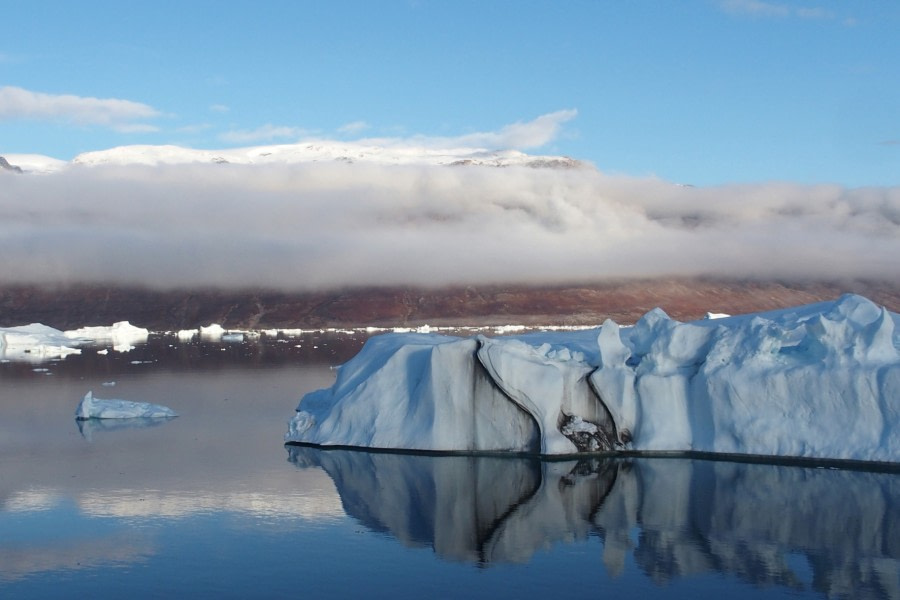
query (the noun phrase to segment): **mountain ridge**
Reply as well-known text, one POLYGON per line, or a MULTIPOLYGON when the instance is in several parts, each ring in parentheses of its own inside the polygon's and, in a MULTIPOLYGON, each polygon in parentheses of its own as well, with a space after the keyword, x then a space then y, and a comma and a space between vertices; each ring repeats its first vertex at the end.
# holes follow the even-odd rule
POLYGON ((652 308, 660 307, 673 318, 684 321, 702 318, 709 312, 737 314, 772 310, 833 299, 849 292, 858 293, 895 312, 900 312, 900 283, 891 281, 810 281, 804 282, 697 279, 616 280, 612 281, 536 287, 505 285, 471 286, 434 289, 403 287, 350 289, 308 292, 239 289, 157 290, 108 286, 72 286, 68 287, 0 286, 0 328, 36 322, 62 329, 109 324, 123 320, 156 331, 187 329, 216 323, 231 329, 307 328, 387 326, 545 325, 598 326, 608 317, 620 323, 633 323, 652 308))
POLYGON ((592 168, 588 163, 564 156, 531 155, 515 150, 495 150, 469 147, 441 148, 424 145, 402 145, 390 140, 374 140, 358 142, 344 142, 328 140, 309 140, 293 144, 253 146, 224 149, 197 149, 173 145, 129 145, 82 153, 69 162, 38 155, 14 155, 25 172, 50 173, 74 167, 125 166, 152 166, 194 164, 228 164, 255 165, 325 163, 329 162, 408 166, 472 166, 550 168, 592 168))

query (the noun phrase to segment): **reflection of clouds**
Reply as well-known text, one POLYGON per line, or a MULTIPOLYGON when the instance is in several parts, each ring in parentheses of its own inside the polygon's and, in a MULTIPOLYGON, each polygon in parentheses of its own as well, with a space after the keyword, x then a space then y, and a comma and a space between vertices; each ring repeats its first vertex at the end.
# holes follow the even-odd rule
POLYGON ((27 512, 48 510, 53 508, 63 502, 64 496, 60 493, 54 490, 36 489, 30 489, 13 492, 9 497, 5 498, 2 504, 2 512, 27 512))
POLYGON ((36 573, 54 571, 84 569, 117 563, 134 563, 146 559, 157 551, 153 542, 139 533, 129 532, 102 538, 74 540, 56 540, 46 545, 0 546, 0 581, 11 581, 36 573))
POLYGON ((622 461, 541 462, 508 458, 412 456, 291 447, 291 460, 302 467, 318 464, 333 478, 347 513, 375 531, 386 531, 406 544, 431 546, 441 558, 482 562, 525 562, 537 551, 553 544, 571 542, 596 534, 604 541, 603 560, 611 576, 623 573, 628 557, 652 580, 663 585, 681 577, 722 573, 759 587, 777 586, 795 590, 810 589, 828 596, 900 598, 900 479, 894 474, 765 465, 667 459, 622 461))
MULTIPOLYGON (((78 507, 82 514, 93 517, 132 518, 183 518, 203 513, 227 512, 242 513, 262 518, 321 520, 343 518, 344 512, 329 491, 298 494, 289 492, 228 492, 215 490, 179 492, 164 492, 156 490, 128 489, 124 490, 106 489, 102 490, 77 493, 71 499, 78 507)), ((13 493, 3 501, 2 510, 8 512, 33 512, 55 509, 71 498, 55 489, 32 489, 13 493)))
POLYGON ((74 499, 83 513, 95 517, 136 518, 183 518, 202 513, 228 512, 243 513, 262 518, 297 518, 311 520, 334 519, 343 517, 344 513, 331 496, 297 495, 285 495, 260 492, 213 493, 205 494, 195 492, 183 493, 148 490, 106 490, 81 494, 74 499))

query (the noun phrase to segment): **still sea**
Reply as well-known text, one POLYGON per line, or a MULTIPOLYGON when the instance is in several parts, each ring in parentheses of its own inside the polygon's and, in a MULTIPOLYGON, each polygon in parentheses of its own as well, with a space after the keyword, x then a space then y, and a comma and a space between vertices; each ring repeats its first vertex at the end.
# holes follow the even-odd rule
POLYGON ((54 361, 0 361, 0 598, 392 598, 775 598, 900 598, 900 474, 888 472, 664 458, 567 461, 456 456, 440 457, 283 446, 282 438, 300 396, 334 381, 334 368, 360 349, 364 335, 311 333, 293 336, 245 336, 223 341, 184 340, 158 334, 129 352, 96 353, 100 346, 54 361), (175 409, 177 419, 145 421, 75 421, 75 405, 90 390, 97 397, 159 403, 175 409))

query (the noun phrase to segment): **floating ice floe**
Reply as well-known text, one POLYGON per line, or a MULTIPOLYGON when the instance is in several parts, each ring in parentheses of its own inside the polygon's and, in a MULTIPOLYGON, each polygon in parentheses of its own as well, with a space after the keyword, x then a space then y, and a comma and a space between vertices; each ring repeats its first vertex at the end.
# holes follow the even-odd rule
POLYGON ((77 346, 85 342, 74 340, 66 335, 63 331, 38 323, 28 325, 5 328, 0 328, 0 358, 17 361, 38 362, 64 357, 70 354, 79 354, 81 350, 77 346))
POLYGON ((225 333, 224 328, 218 324, 212 324, 208 326, 200 326, 199 331, 200 337, 205 340, 212 341, 219 341, 225 333))
POLYGON ((147 329, 135 327, 125 320, 109 326, 87 327, 75 330, 63 331, 39 323, 0 329, 0 358, 20 361, 39 362, 81 353, 80 346, 90 343, 111 343, 115 351, 124 352, 133 349, 133 344, 146 342, 149 333, 147 329))
POLYGON ((561 455, 595 451, 695 452, 900 462, 900 339, 894 329, 900 318, 860 296, 847 295, 837 300, 772 312, 680 323, 656 308, 628 329, 609 320, 597 329, 564 333, 551 332, 503 338, 461 338, 430 334, 388 334, 371 338, 358 355, 340 368, 334 386, 304 396, 284 438, 289 443, 448 452, 510 452, 561 455))
POLYGON ((112 326, 83 327, 75 330, 66 331, 64 334, 67 338, 79 340, 90 340, 94 342, 109 343, 113 345, 113 349, 118 352, 126 352, 135 348, 134 344, 146 343, 150 332, 146 329, 134 326, 127 321, 115 322, 112 326))
POLYGON ((75 413, 76 420, 99 419, 124 419, 147 418, 166 418, 179 416, 171 409, 161 405, 115 399, 104 399, 94 398, 90 390, 80 402, 75 413))

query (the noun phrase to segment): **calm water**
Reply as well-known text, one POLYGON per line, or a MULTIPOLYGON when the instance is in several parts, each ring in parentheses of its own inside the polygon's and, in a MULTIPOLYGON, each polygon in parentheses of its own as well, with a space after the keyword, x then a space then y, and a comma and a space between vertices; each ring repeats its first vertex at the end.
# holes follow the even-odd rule
POLYGON ((183 345, 172 338, 157 339, 127 354, 98 355, 92 350, 53 363, 0 363, 0 598, 274 597, 513 598, 571 595, 578 597, 900 598, 900 475, 885 473, 669 459, 547 462, 517 459, 417 456, 286 447, 280 441, 301 394, 332 383, 331 365, 345 361, 362 343, 349 337, 310 337, 248 343, 183 345), (182 416, 150 426, 140 422, 76 424, 73 415, 78 400, 90 389, 99 397, 158 402, 172 407, 182 416))

